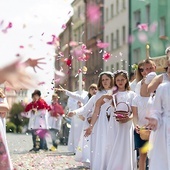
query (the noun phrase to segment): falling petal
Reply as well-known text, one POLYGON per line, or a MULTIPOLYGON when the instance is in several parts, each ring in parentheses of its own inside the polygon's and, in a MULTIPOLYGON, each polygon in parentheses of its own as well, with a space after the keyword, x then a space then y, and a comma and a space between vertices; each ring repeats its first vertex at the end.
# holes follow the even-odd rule
POLYGON ((128 39, 129 44, 130 43, 133 43, 135 39, 133 35, 130 35, 128 39))
POLYGON ((59 38, 58 38, 54 35, 52 35, 52 41, 47 42, 47 44, 51 45, 55 45, 59 42, 59 38))
POLYGON ((150 27, 150 32, 153 33, 156 31, 158 24, 159 23, 155 22, 151 24, 150 27))
POLYGON ((137 26, 140 32, 141 31, 148 31, 148 24, 144 23, 140 24, 137 26))
POLYGON ((24 48, 24 46, 22 45, 20 45, 19 48, 24 48))
POLYGON ((56 85, 58 83, 62 84, 63 83, 65 79, 65 75, 62 71, 56 70, 55 71, 55 79, 56 85))
POLYGON ((119 52, 119 55, 122 56, 124 54, 121 52, 119 52))
POLYGON ((87 9, 87 17, 90 23, 94 24, 99 21, 101 16, 100 7, 98 5, 94 4, 88 4, 87 9))
POLYGON ((111 56, 111 54, 106 52, 105 54, 104 52, 103 59, 103 60, 107 61, 111 56))
POLYGON ((38 85, 44 85, 46 83, 44 82, 39 82, 38 85))
POLYGON ((109 43, 99 42, 97 43, 97 47, 102 48, 107 48, 109 45, 109 43))
POLYGON ((140 42, 145 43, 148 41, 148 37, 147 36, 144 32, 140 32, 138 35, 138 38, 140 42))
POLYGON ((77 46, 79 44, 75 41, 70 41, 69 46, 74 47, 72 46, 77 46))
POLYGON ((66 29, 67 28, 66 24, 63 24, 62 27, 62 29, 66 29))
POLYGON ((63 60, 66 62, 67 66, 69 66, 70 67, 72 63, 71 59, 67 58, 63 60))

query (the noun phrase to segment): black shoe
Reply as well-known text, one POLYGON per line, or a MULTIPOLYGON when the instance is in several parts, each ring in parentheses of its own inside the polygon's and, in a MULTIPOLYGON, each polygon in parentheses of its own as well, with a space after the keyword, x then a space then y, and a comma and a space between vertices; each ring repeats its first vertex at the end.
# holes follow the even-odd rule
POLYGON ((36 148, 31 148, 33 149, 29 150, 29 152, 38 152, 40 150, 36 148))

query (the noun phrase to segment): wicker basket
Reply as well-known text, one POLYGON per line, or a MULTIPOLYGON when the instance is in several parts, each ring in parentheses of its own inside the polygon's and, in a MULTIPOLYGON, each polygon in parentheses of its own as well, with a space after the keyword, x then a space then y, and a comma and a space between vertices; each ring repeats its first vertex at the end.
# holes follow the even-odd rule
POLYGON ((140 138, 143 140, 149 140, 149 138, 151 131, 146 129, 141 129, 140 132, 140 138))

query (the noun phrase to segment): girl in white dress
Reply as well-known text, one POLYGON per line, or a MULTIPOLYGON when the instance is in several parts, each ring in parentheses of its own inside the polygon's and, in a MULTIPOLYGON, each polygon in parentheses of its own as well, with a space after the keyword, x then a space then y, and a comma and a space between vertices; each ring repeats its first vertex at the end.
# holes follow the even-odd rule
MULTIPOLYGON (((125 170, 135 170, 137 169, 136 164, 136 157, 134 149, 134 141, 133 132, 134 128, 132 120, 133 116, 131 112, 132 101, 136 94, 132 91, 130 91, 128 76, 127 72, 123 70, 119 70, 114 73, 114 83, 117 88, 118 92, 115 94, 113 94, 114 106, 116 110, 118 110, 118 104, 117 106, 115 105, 121 102, 122 102, 127 104, 129 108, 129 114, 125 116, 127 117, 120 118, 114 115, 113 111, 110 119, 107 139, 108 143, 107 147, 109 152, 107 155, 107 170, 118 170, 116 169, 125 170)), ((122 104, 122 108, 119 108, 120 110, 124 110, 123 106, 122 104)))
MULTIPOLYGON (((86 105, 79 109, 74 111, 69 114, 71 117, 71 115, 76 113, 78 115, 83 113, 83 115, 87 118, 88 118, 88 114, 92 115, 93 112, 92 111, 94 108, 95 103, 98 99, 109 91, 113 86, 113 73, 109 72, 103 72, 99 74, 98 86, 98 90, 97 94, 90 99, 86 105)), ((81 147, 82 151, 82 162, 85 157, 85 160, 90 160, 90 165, 91 169, 97 169, 97 164, 94 165, 94 159, 97 160, 93 157, 95 156, 95 152, 99 151, 101 151, 97 149, 100 147, 100 143, 98 143, 96 142, 96 138, 97 132, 95 131, 99 128, 95 128, 97 129, 94 129, 94 133, 89 137, 84 138, 85 143, 85 146, 81 147), (85 154, 84 150, 86 150, 87 151, 85 154), (85 149, 89 148, 88 151, 87 150, 85 149)), ((86 121, 84 128, 85 130, 88 126, 89 128, 89 123, 87 123, 87 119, 85 119, 85 123, 86 121)), ((106 125, 100 127, 104 127, 102 130, 106 131, 105 130, 106 125)), ((101 137, 99 141, 98 142, 101 140, 106 139, 101 137)), ((84 133, 83 131, 83 135, 84 137, 84 133)), ((105 132, 104 135, 106 134, 105 132)), ((101 131, 100 133, 102 133, 101 131)), ((96 125, 97 127, 97 124, 96 125)))
MULTIPOLYGON (((133 149, 133 132, 132 115, 127 116, 122 119, 117 117, 115 118, 112 105, 112 96, 114 99, 115 95, 103 95, 97 102, 95 106, 95 110, 92 118, 91 125, 86 131, 85 137, 86 136, 90 135, 95 129, 97 133, 96 138, 96 145, 98 146, 94 154, 94 161, 93 165, 91 169, 98 170, 108 169, 109 170, 117 170, 115 169, 128 170, 135 169, 134 161, 135 155, 133 149), (110 108, 110 119, 109 122, 106 115, 107 111, 107 108, 110 108), (99 117, 98 121, 96 124, 97 117, 99 117), (102 123, 99 122, 104 122, 102 123), (97 160, 98 157, 98 162, 97 160)), ((135 93, 129 90, 129 85, 127 72, 123 70, 118 70, 114 75, 114 83, 117 88, 116 92, 117 103, 122 102, 126 102, 130 107, 135 94, 135 93)))
POLYGON ((170 97, 169 99, 170 93, 170 82, 165 82, 167 83, 162 83, 157 89, 156 93, 153 107, 154 109, 153 113, 148 117, 145 118, 147 118, 149 122, 147 127, 151 129, 151 130, 155 130, 154 140, 152 152, 150 153, 150 157, 149 170, 158 170, 162 169, 166 170, 170 170, 170 132, 169 134, 170 126, 170 103, 169 105, 170 97))

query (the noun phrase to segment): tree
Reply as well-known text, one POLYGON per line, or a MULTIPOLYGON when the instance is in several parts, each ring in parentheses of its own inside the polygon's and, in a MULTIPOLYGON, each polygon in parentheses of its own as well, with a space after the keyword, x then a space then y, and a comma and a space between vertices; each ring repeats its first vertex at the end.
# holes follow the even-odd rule
POLYGON ((27 124, 28 124, 28 120, 27 118, 23 118, 21 115, 21 112, 25 111, 24 110, 24 106, 20 101, 19 103, 15 103, 13 104, 11 109, 9 113, 9 116, 10 122, 14 123, 16 126, 16 131, 17 133, 21 132, 21 127, 27 124))

